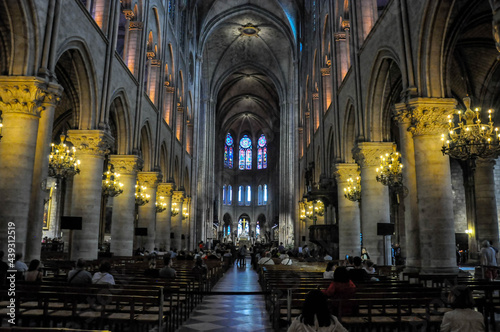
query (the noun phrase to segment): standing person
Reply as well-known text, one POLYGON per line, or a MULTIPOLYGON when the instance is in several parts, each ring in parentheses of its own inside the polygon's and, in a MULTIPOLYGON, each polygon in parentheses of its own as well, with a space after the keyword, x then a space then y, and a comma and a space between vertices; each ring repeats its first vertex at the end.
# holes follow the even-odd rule
MULTIPOLYGON (((246 265, 246 259, 247 249, 245 244, 244 246, 240 248, 238 254, 238 259, 239 265, 241 268, 241 266, 245 267, 246 265)), ((237 264, 238 266, 238 263, 237 264)))
POLYGON ((327 297, 319 290, 312 290, 307 295, 303 305, 302 314, 292 321, 292 323, 286 332, 307 332, 311 331, 334 332, 348 332, 341 324, 336 317, 330 314, 327 301, 327 297))
POLYGON ((92 277, 91 273, 85 270, 86 264, 85 260, 79 258, 76 264, 76 268, 68 272, 68 283, 73 284, 92 284, 92 277))
POLYGON ((484 277, 492 281, 496 279, 497 275, 497 267, 496 254, 495 250, 491 247, 490 243, 487 239, 482 242, 481 255, 481 264, 484 270, 484 277))
POLYGON ((110 274, 111 268, 111 264, 107 261, 105 261, 100 264, 99 272, 95 273, 92 279, 92 283, 95 284, 106 284, 115 285, 115 281, 113 276, 110 274))
POLYGON ((485 330, 484 319, 482 313, 473 310, 474 303, 473 301, 471 289, 464 285, 460 285, 454 287, 450 293, 448 299, 452 306, 453 310, 444 314, 440 330, 442 332, 468 332, 472 331, 477 332, 481 332, 485 330))
POLYGON ((360 256, 363 262, 369 260, 370 258, 370 257, 365 247, 362 247, 361 252, 361 256, 360 256))

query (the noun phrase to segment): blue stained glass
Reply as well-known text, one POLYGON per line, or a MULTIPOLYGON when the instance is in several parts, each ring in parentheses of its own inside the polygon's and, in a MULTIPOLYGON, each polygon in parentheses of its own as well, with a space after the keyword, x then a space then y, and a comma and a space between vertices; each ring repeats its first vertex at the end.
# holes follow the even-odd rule
POLYGON ((259 147, 263 147, 266 146, 267 142, 266 141, 265 135, 261 135, 259 139, 258 140, 258 145, 259 147))
POLYGON ((244 170, 245 168, 245 151, 244 149, 240 149, 239 158, 239 168, 240 170, 244 170))
POLYGON ((258 162, 257 169, 262 169, 262 160, 263 162, 262 155, 262 148, 259 148, 258 151, 257 160, 258 162))
POLYGON ((247 170, 251 170, 252 166, 252 151, 251 149, 247 149, 246 152, 246 168, 247 170))
POLYGON ((226 137, 226 145, 228 146, 232 146, 233 144, 233 139, 230 133, 228 133, 226 137))
POLYGON ((231 232, 231 227, 229 224, 227 227, 227 235, 230 236, 231 232))
POLYGON ((228 186, 227 201, 228 203, 226 204, 231 205, 232 203, 232 186, 230 185, 228 186))
POLYGON ((233 168, 233 147, 230 147, 229 149, 228 166, 229 168, 233 168))
POLYGON ((245 149, 250 148, 252 145, 250 138, 249 139, 248 135, 244 135, 242 139, 240 141, 240 146, 245 149))
POLYGON ((263 157, 262 168, 266 169, 267 167, 267 147, 264 147, 263 150, 263 155, 262 153, 263 157))
POLYGON ((260 225, 259 221, 257 221, 256 230, 256 235, 259 236, 260 236, 260 225))

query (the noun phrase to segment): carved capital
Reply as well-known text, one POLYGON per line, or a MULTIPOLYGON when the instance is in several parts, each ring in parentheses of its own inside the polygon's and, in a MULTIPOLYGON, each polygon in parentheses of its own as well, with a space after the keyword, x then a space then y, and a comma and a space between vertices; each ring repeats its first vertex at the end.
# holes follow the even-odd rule
POLYGON ((175 188, 175 184, 173 183, 159 183, 157 189, 157 196, 159 196, 172 197, 173 193, 173 191, 175 188))
POLYGON ((496 160, 492 158, 485 159, 483 158, 480 158, 476 159, 476 172, 479 167, 493 168, 496 164, 496 160))
POLYGON ((305 115, 306 119, 310 117, 310 112, 306 112, 305 115))
POLYGON ((142 159, 135 155, 110 155, 109 160, 112 165, 117 173, 125 175, 136 175, 138 171, 142 168, 143 163, 142 159))
POLYGON ((175 87, 171 86, 166 86, 166 93, 168 93, 173 94, 175 91, 175 87))
POLYGON ((173 194, 172 198, 172 202, 178 203, 182 203, 184 200, 184 191, 174 191, 173 194))
POLYGON ((347 31, 351 30, 350 29, 350 21, 348 20, 342 20, 341 25, 342 30, 347 31))
POLYGON ((151 65, 156 67, 160 67, 161 65, 161 60, 157 59, 151 59, 151 65))
POLYGON ((150 60, 154 59, 156 54, 155 53, 154 51, 148 51, 147 54, 147 59, 150 60))
POLYGON ((394 105, 393 114, 394 118, 399 124, 406 123, 411 123, 411 113, 406 104, 404 103, 399 103, 394 105))
POLYGON ((319 93, 315 92, 317 93, 313 93, 312 96, 313 100, 318 100, 319 98, 319 93))
POLYGON ((62 92, 62 87, 57 84, 49 84, 37 77, 15 76, 5 76, 0 79, 0 109, 4 112, 23 113, 35 116, 39 116, 41 111, 45 109, 47 103, 55 105, 60 100, 60 96, 62 92))
POLYGON ((353 156, 357 163, 362 167, 379 166, 380 164, 380 156, 386 153, 391 153, 393 150, 394 143, 390 142, 361 142, 357 144, 357 146, 352 149, 353 156))
POLYGON ((180 106, 179 107, 178 105, 177 110, 179 113, 183 113, 184 111, 184 107, 180 106))
POLYGON ((415 98, 409 100, 407 106, 411 113, 411 125, 408 130, 413 133, 414 136, 423 135, 440 135, 448 130, 448 115, 454 114, 457 101, 451 98, 415 98))
POLYGON ((183 201, 183 204, 187 206, 189 206, 189 205, 191 201, 191 197, 187 196, 189 197, 185 197, 183 201))
POLYGON ((298 127, 298 132, 299 134, 303 134, 304 129, 302 128, 304 127, 298 127))
POLYGON ((344 33, 334 33, 334 40, 337 41, 341 41, 341 40, 345 41, 346 39, 346 34, 344 33))
POLYGON ((326 68, 321 68, 321 71, 320 69, 322 76, 330 76, 331 72, 331 68, 329 67, 324 67, 326 68))
POLYGON ((132 30, 142 30, 144 26, 144 23, 139 21, 131 21, 129 25, 129 29, 132 30))
POLYGON ((103 157, 107 154, 114 141, 113 137, 105 131, 101 130, 69 130, 67 134, 68 135, 68 139, 75 147, 79 152, 79 154, 87 155, 91 155, 103 157))
POLYGON ((130 21, 131 20, 133 19, 135 15, 133 10, 131 9, 123 9, 123 13, 126 19, 130 21))
POLYGON ((334 165, 334 172, 337 183, 342 183, 347 182, 347 179, 351 177, 354 178, 360 175, 359 167, 358 164, 350 163, 340 163, 334 165))
POLYGON ((141 186, 143 185, 149 188, 156 188, 161 181, 162 179, 162 174, 159 172, 138 172, 137 177, 138 181, 141 186))

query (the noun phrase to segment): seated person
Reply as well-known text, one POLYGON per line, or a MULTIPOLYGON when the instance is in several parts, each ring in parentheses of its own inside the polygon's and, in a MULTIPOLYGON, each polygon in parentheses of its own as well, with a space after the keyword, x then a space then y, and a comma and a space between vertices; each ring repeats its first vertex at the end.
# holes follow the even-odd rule
POLYGON ((362 260, 359 256, 355 256, 357 257, 354 257, 353 262, 354 267, 348 271, 349 277, 354 283, 368 281, 370 278, 368 274, 362 267, 362 260))
MULTIPOLYGON (((321 291, 326 295, 334 299, 353 299, 356 291, 356 286, 349 278, 348 270, 344 266, 340 266, 335 269, 333 281, 326 290, 321 291)), ((341 305, 342 311, 342 316, 351 314, 355 313, 355 308, 350 305, 341 305)), ((331 312, 338 316, 340 307, 338 302, 333 302, 332 305, 331 312)))
POLYGON ((106 284, 115 285, 115 282, 113 277, 110 273, 111 268, 111 264, 107 261, 105 261, 100 264, 99 272, 95 273, 92 279, 92 283, 95 284, 106 284))
POLYGON ((289 256, 288 254, 282 254, 280 257, 281 261, 280 262, 281 265, 291 265, 293 264, 292 260, 289 256))
POLYGON ((22 256, 23 255, 18 253, 18 254, 15 255, 15 270, 17 270, 19 272, 25 272, 28 270, 28 266, 23 262, 21 260, 22 256))
POLYGON ((196 260, 195 265, 192 269, 192 271, 197 281, 202 281, 207 279, 207 276, 208 270, 201 257, 198 257, 196 260))
POLYGON ((334 277, 334 271, 335 269, 334 262, 330 261, 331 262, 328 262, 325 272, 323 274, 323 279, 333 279, 334 277))
POLYGON ((276 265, 271 257, 271 253, 267 252, 265 255, 265 257, 261 258, 257 263, 260 265, 276 265))
POLYGON ((29 267, 27 272, 25 272, 25 281, 32 282, 41 282, 42 280, 42 273, 39 269, 41 265, 40 261, 36 259, 33 259, 30 263, 29 267))
POLYGON ((176 272, 172 267, 172 261, 170 255, 164 255, 163 259, 164 261, 164 266, 159 272, 159 276, 162 278, 174 279, 176 276, 176 272))
POLYGON ((475 331, 480 332, 485 330, 484 319, 482 314, 474 310, 474 302, 472 296, 472 292, 470 288, 464 285, 460 285, 454 287, 451 291, 448 299, 452 306, 453 310, 444 314, 440 329, 441 332, 464 332, 475 331))
POLYGON ((363 269, 369 274, 374 274, 376 273, 375 264, 370 260, 368 260, 364 262, 364 267, 363 269))
POLYGON ((302 314, 292 321, 292 323, 286 332, 318 331, 322 331, 326 332, 330 331, 343 332, 348 332, 341 324, 335 316, 331 315, 328 308, 327 297, 318 290, 312 290, 307 295, 303 305, 302 314))
POLYGON ((68 282, 71 284, 92 284, 92 277, 91 273, 85 270, 86 262, 82 259, 78 259, 77 263, 76 264, 76 268, 68 272, 68 282))

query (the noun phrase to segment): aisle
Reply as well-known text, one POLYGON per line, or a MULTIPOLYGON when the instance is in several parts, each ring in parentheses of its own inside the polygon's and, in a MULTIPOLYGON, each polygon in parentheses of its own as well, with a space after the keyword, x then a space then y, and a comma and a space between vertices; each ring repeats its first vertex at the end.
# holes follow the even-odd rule
MULTIPOLYGON (((273 331, 269 320, 269 316, 265 309, 264 295, 212 295, 204 297, 203 302, 199 304, 191 314, 190 319, 185 322, 177 331, 178 332, 208 331, 212 332, 235 331, 242 331, 269 332, 273 331)), ((258 275, 251 267, 249 258, 248 257, 246 268, 239 268, 235 266, 229 269, 212 290, 214 292, 260 292, 261 288, 258 282, 258 275)))

